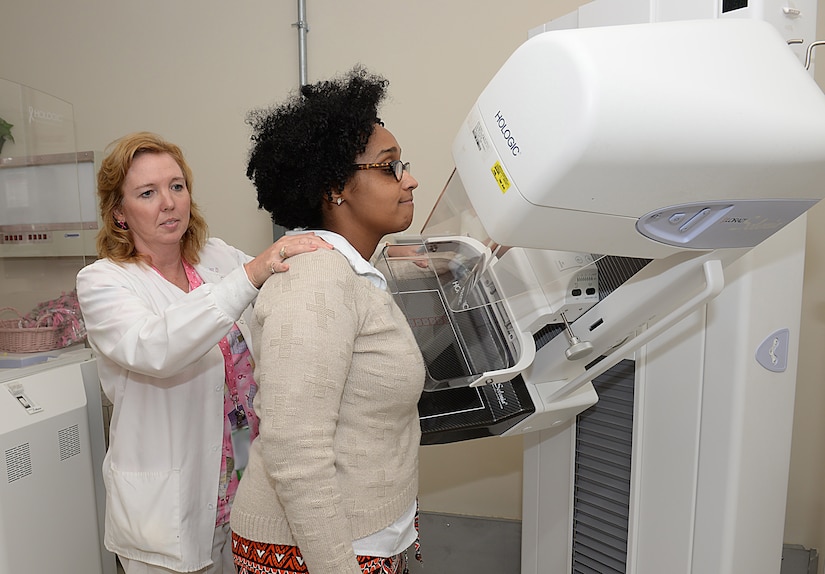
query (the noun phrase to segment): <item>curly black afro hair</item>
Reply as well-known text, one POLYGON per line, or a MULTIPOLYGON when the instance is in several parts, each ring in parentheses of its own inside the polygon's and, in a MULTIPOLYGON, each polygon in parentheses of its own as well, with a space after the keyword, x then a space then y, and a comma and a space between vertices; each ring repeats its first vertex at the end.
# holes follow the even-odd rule
POLYGON ((246 174, 256 187, 259 207, 269 212, 274 222, 287 228, 322 228, 322 202, 331 200, 332 192, 343 188, 355 172, 355 158, 364 151, 376 124, 381 124, 377 109, 387 93, 388 80, 357 66, 343 76, 305 86, 281 105, 250 111, 246 122, 253 127, 252 144, 246 174))

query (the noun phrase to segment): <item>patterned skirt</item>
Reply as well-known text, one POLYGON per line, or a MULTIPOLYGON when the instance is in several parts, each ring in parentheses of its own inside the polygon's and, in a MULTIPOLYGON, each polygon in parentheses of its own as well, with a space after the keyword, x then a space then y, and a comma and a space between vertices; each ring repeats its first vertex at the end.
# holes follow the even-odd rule
MULTIPOLYGON (((257 542, 246 539, 232 532, 233 558, 239 574, 309 574, 299 549, 294 546, 273 544, 257 542)), ((363 556, 356 556, 363 574, 400 574, 408 572, 404 553, 387 558, 363 556)))

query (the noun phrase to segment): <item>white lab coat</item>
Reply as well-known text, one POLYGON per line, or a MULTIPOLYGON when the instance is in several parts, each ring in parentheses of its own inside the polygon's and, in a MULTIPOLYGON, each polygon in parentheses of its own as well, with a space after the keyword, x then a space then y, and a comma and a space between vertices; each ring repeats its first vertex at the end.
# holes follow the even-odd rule
POLYGON ((83 268, 77 278, 78 297, 92 347, 97 354, 99 375, 104 392, 113 404, 108 451, 103 464, 106 495, 105 547, 118 555, 183 572, 199 570, 210 564, 215 521, 223 432, 225 370, 223 357, 217 344, 236 321, 247 340, 250 305, 258 294, 241 265, 251 257, 213 237, 204 248, 197 269, 205 284, 186 294, 146 265, 130 264, 119 265, 104 259, 83 268))

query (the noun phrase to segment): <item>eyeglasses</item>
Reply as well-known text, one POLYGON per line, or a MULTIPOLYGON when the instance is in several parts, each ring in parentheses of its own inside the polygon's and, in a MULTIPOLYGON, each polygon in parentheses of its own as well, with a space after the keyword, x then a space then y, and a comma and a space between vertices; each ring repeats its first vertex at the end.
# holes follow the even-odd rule
POLYGON ((377 163, 354 164, 357 170, 385 169, 394 175, 399 182, 402 180, 404 170, 411 174, 410 167, 410 162, 405 163, 400 160, 394 160, 389 162, 377 163))

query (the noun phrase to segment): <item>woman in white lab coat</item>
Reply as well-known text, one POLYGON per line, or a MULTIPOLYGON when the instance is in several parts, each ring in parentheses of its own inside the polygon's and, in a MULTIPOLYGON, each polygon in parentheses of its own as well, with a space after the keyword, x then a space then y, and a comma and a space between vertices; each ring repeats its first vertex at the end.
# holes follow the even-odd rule
POLYGON ((288 269, 285 258, 329 245, 312 234, 282 237, 255 259, 207 234, 207 226, 191 197, 192 175, 180 149, 154 134, 142 132, 120 138, 102 163, 97 181, 103 227, 98 237, 99 260, 80 271, 77 278, 77 292, 90 343, 96 353, 102 388, 114 405, 103 471, 106 495, 105 547, 117 555, 128 574, 183 572, 232 573, 229 512, 250 441, 257 432, 257 419, 251 407, 257 387, 253 379, 247 324, 251 304, 268 276, 288 269))

